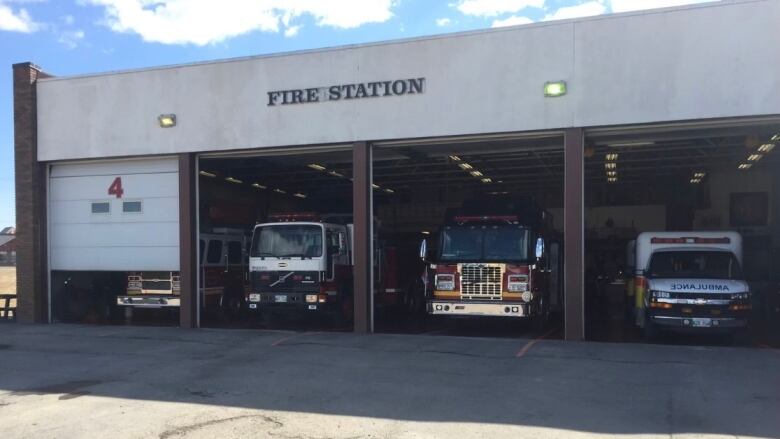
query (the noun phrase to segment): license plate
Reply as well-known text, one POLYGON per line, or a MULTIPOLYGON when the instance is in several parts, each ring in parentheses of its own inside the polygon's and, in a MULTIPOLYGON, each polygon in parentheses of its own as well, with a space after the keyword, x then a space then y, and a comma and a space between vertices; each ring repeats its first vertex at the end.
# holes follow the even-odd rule
POLYGON ((287 301, 287 296, 285 295, 275 295, 274 301, 277 303, 286 303, 287 301))
POLYGON ((257 309, 257 304, 253 303, 251 303, 250 305, 249 303, 249 308, 252 309, 257 309))
POLYGON ((712 320, 709 318, 693 318, 692 321, 692 326, 697 327, 711 327, 712 325, 712 320))

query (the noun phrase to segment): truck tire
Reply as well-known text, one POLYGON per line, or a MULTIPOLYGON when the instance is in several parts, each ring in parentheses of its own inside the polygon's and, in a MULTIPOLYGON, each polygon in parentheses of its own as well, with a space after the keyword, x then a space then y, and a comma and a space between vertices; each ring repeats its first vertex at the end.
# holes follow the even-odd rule
POLYGON ((542 333, 546 328, 549 322, 550 318, 550 313, 548 301, 542 296, 539 302, 537 312, 531 318, 532 327, 534 332, 538 333, 542 333))

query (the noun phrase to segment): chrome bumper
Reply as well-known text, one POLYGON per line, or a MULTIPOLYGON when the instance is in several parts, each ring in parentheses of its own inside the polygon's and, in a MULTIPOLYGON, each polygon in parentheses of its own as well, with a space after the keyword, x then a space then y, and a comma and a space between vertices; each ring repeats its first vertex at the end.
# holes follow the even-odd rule
POLYGON ((464 316, 483 316, 506 317, 528 317, 528 305, 516 302, 508 303, 482 303, 434 300, 427 303, 428 314, 437 315, 464 316))
POLYGON ((699 328, 703 329, 730 328, 741 328, 747 326, 747 319, 741 318, 704 318, 686 317, 664 316, 651 316, 652 321, 659 326, 682 328, 699 328))
POLYGON ((174 307, 180 307, 181 298, 177 296, 168 297, 166 296, 118 296, 115 304, 119 306, 151 308, 174 307))

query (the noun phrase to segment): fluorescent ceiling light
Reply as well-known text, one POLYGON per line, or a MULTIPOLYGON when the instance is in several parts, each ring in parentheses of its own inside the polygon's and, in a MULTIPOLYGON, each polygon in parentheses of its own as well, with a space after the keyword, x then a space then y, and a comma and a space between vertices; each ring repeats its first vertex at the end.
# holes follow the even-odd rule
POLYGON ((757 162, 758 161, 762 158, 762 155, 760 154, 752 154, 746 159, 749 161, 757 162))
POLYGON ((472 171, 471 170, 470 174, 475 177, 482 177, 483 175, 480 171, 476 170, 472 171))
POLYGON ((617 165, 616 163, 612 162, 607 162, 609 163, 605 163, 605 169, 616 169, 617 165))
POLYGON ((204 171, 199 171, 199 174, 202 176, 204 176, 212 178, 216 177, 216 174, 210 172, 204 171))
POLYGON ((259 189, 267 189, 267 186, 262 185, 258 183, 253 183, 252 186, 259 189))
POLYGON ((616 161, 618 158, 618 153, 609 153, 607 154, 606 155, 606 160, 609 161, 616 161))
POLYGON ((738 169, 742 170, 746 170, 751 168, 752 166, 752 164, 748 163, 741 163, 738 167, 738 169))
POLYGON ((759 152, 766 153, 770 152, 774 149, 775 145, 776 144, 771 143, 767 143, 760 146, 758 149, 759 152))
POLYGON ((775 133, 771 138, 772 141, 780 141, 780 133, 775 133))
POLYGON ((606 180, 611 183, 617 182, 617 177, 610 177, 606 180))
POLYGON ((690 180, 690 183, 695 184, 699 184, 701 181, 701 179, 695 178, 694 178, 690 180))
POLYGON ((488 177, 487 177, 480 180, 484 183, 491 183, 492 181, 492 179, 488 177))
POLYGON ((702 178, 707 174, 703 172, 702 172, 698 172, 694 174, 694 178, 702 178))
POLYGON ((275 191, 274 192, 282 194, 286 194, 287 192, 281 189, 277 188, 273 190, 275 191))
POLYGON ((421 230, 421 234, 426 235, 430 235, 430 232, 428 231, 423 230, 422 232, 421 230))
POLYGON ((395 192, 395 191, 391 189, 387 188, 383 190, 387 193, 392 194, 395 192))
POLYGON ((372 184, 372 187, 375 189, 380 189, 380 186, 376 184, 372 184))
POLYGON ((308 164, 307 166, 312 169, 320 171, 323 171, 327 168, 321 165, 317 164, 312 163, 314 164, 308 164))
POLYGON ((455 155, 450 155, 449 158, 453 161, 461 161, 461 158, 459 156, 455 155))
POLYGON ((305 199, 307 196, 304 194, 299 192, 292 195, 295 197, 305 199))
POLYGON ((473 168, 470 164, 466 163, 461 163, 458 165, 461 169, 466 170, 468 170, 473 168))
POLYGON ((344 175, 336 171, 328 171, 328 175, 329 174, 333 176, 343 178, 344 176, 344 175))
POLYGON ((232 177, 226 177, 225 180, 232 183, 239 184, 243 183, 243 181, 232 177))
POLYGON ((609 171, 606 173, 608 177, 616 177, 617 175, 617 171, 609 171))

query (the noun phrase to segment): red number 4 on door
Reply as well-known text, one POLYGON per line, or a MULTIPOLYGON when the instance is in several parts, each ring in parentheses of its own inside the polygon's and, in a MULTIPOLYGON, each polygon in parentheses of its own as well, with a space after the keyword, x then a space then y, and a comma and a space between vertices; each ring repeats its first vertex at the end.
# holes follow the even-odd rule
POLYGON ((108 190, 108 194, 111 195, 115 195, 117 199, 118 198, 122 198, 124 191, 122 187, 122 182, 121 177, 116 177, 113 182, 109 187, 108 190))

